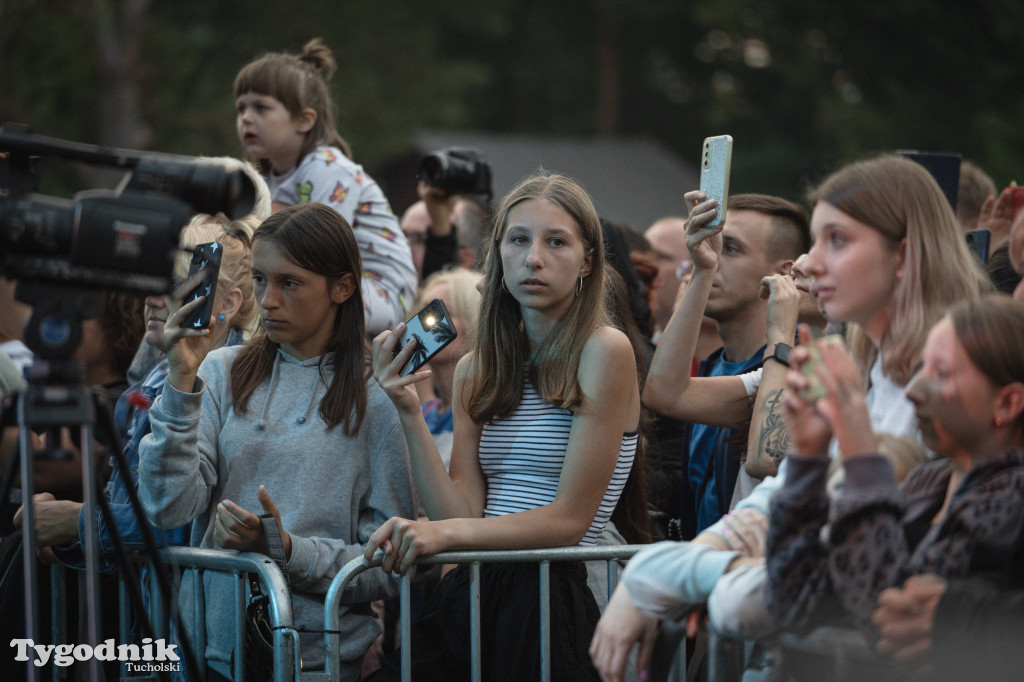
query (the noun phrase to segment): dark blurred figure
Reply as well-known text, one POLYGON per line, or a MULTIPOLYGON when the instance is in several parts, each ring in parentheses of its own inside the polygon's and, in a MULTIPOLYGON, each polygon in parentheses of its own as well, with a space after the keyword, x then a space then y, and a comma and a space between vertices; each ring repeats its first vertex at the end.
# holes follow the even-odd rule
POLYGON ((980 214, 983 206, 988 198, 996 193, 996 187, 994 181, 985 171, 969 161, 963 160, 960 166, 960 175, 957 202, 957 218, 964 231, 977 228, 980 214))

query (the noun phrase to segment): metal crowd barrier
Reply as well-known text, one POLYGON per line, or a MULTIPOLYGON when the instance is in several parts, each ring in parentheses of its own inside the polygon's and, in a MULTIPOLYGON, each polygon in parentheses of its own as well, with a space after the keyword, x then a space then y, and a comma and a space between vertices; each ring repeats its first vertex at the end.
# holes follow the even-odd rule
MULTIPOLYGON (((539 630, 541 657, 541 682, 550 682, 550 563, 562 561, 606 561, 609 598, 618 578, 618 559, 629 559, 646 545, 617 545, 518 550, 466 551, 448 552, 418 559, 415 565, 455 564, 470 563, 470 609, 471 679, 475 682, 481 680, 480 593, 480 564, 485 563, 537 563, 540 577, 540 617, 539 630)), ((345 565, 330 585, 325 602, 325 669, 322 680, 338 682, 340 670, 340 635, 335 634, 339 628, 341 598, 346 586, 363 571, 380 566, 382 556, 380 552, 370 564, 358 558, 345 565)), ((411 682, 411 658, 410 575, 404 575, 400 581, 400 620, 399 625, 403 682, 411 682)), ((304 676, 303 679, 321 679, 304 676)))
MULTIPOLYGON (((257 573, 269 598, 271 623, 274 628, 274 681, 335 682, 340 679, 340 659, 341 637, 338 633, 341 599, 346 586, 359 574, 368 569, 380 570, 380 556, 370 563, 355 559, 342 568, 329 587, 325 601, 324 631, 325 671, 301 671, 298 656, 298 634, 293 625, 290 600, 284 578, 276 564, 265 555, 171 546, 157 551, 168 568, 197 569, 184 579, 192 580, 195 594, 190 640, 202 668, 205 645, 202 574, 209 570, 231 574, 235 579, 235 651, 245 651, 246 573, 257 573)), ((481 680, 479 567, 483 563, 537 563, 540 577, 540 619, 539 628, 542 682, 550 682, 550 563, 562 561, 604 561, 606 565, 609 599, 618 580, 619 560, 629 559, 645 545, 616 545, 505 551, 471 551, 449 552, 416 560, 417 565, 470 563, 472 680, 481 680)), ((400 624, 403 682, 411 680, 411 656, 410 575, 400 578, 400 624)), ((157 638, 167 636, 169 615, 164 611, 154 573, 150 570, 150 620, 157 638)), ((131 641, 131 610, 126 589, 121 585, 121 641, 131 641)), ((232 678, 245 680, 244 656, 235 656, 232 678)))
MULTIPOLYGON (((231 575, 234 579, 235 616, 234 626, 235 652, 243 652, 245 645, 247 594, 247 573, 257 573, 263 591, 269 598, 270 623, 273 629, 274 661, 274 681, 285 682, 300 678, 297 633, 293 626, 292 604, 286 581, 278 566, 267 555, 185 547, 165 547, 157 550, 162 562, 171 569, 196 569, 182 579, 192 581, 194 595, 190 639, 200 670, 205 668, 204 655, 206 644, 203 574, 207 571, 214 571, 231 575)), ((169 614, 164 611, 164 602, 160 597, 155 571, 151 570, 149 587, 150 620, 157 638, 166 637, 168 633, 169 614)), ((120 593, 121 642, 131 642, 130 604, 123 578, 120 593)), ((232 679, 246 680, 245 655, 236 655, 233 662, 232 679)), ((176 594, 171 597, 171 608, 176 608, 176 594)), ((127 676, 127 671, 122 666, 122 676, 127 676)))
MULTIPOLYGON (((204 668, 205 628, 202 574, 211 570, 234 576, 235 623, 235 651, 244 652, 247 597, 247 573, 256 573, 269 600, 269 613, 274 635, 274 681, 337 682, 340 678, 340 604, 345 587, 364 570, 379 570, 382 554, 369 563, 357 558, 345 565, 332 582, 325 597, 324 626, 325 670, 301 672, 298 651, 298 633, 294 627, 289 590, 280 569, 265 555, 183 547, 170 547, 157 550, 161 558, 170 569, 195 569, 185 579, 193 581, 194 595, 191 640, 200 668, 204 668)), ((484 563, 537 563, 540 579, 540 618, 541 682, 550 682, 550 563, 562 561, 606 561, 609 599, 618 581, 619 561, 630 558, 645 545, 620 545, 518 550, 448 552, 418 559, 415 565, 470 564, 470 604, 471 680, 481 680, 480 591, 480 566, 484 563)), ((875 655, 858 631, 827 626, 802 637, 786 632, 766 641, 783 655, 779 671, 790 679, 872 680, 878 682, 905 679, 910 669, 875 655)), ((672 680, 685 678, 685 629, 682 622, 662 626, 652 658, 648 681, 663 682, 675 665, 672 680)), ((743 676, 742 656, 736 653, 752 640, 736 639, 707 630, 706 677, 711 682, 730 682, 743 676)), ((411 681, 411 656, 410 575, 400 578, 400 630, 402 682, 411 681)), ((64 568, 53 565, 51 575, 53 595, 53 643, 65 642, 68 636, 63 597, 64 568)), ((154 571, 150 571, 149 590, 150 621, 156 638, 167 638, 169 618, 160 595, 154 571)), ((131 642, 131 606, 122 577, 120 600, 120 642, 131 642)), ((232 678, 246 680, 245 656, 235 656, 232 678)), ((66 679, 66 670, 55 670, 55 679, 66 679)), ((130 679, 122 663, 122 678, 130 679)))

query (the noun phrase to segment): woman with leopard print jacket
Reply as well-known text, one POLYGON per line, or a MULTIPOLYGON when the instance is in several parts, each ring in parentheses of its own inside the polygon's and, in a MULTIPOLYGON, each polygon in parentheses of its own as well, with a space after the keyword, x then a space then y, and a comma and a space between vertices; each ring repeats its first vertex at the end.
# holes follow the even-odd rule
POLYGON ((940 456, 920 464, 899 488, 888 460, 879 455, 863 404, 863 387, 842 344, 822 342, 820 378, 827 396, 809 404, 797 394, 809 384, 799 370, 809 359, 806 348, 793 351, 793 369, 787 377, 786 417, 792 450, 786 482, 773 499, 767 542, 768 608, 781 627, 798 630, 852 618, 858 626, 868 626, 880 592, 920 573, 934 573, 946 579, 972 575, 1000 587, 1011 587, 1011 557, 1024 521, 1024 355, 1024 303, 998 295, 956 305, 930 330, 921 366, 906 390, 907 398, 914 404, 924 444, 940 456), (845 490, 830 502, 825 490, 828 460, 823 454, 833 433, 838 442, 846 477, 845 490))

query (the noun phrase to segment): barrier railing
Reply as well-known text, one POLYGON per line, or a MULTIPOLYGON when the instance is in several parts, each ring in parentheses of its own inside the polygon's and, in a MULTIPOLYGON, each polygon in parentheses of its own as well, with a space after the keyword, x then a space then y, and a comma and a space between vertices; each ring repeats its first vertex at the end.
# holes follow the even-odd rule
MULTIPOLYGON (((158 550, 161 560, 171 568, 194 569, 187 578, 192 581, 194 595, 190 639, 201 669, 206 666, 203 658, 206 646, 203 574, 208 570, 231 575, 234 579, 234 650, 241 653, 245 651, 247 573, 257 573, 264 593, 269 597, 269 616, 273 634, 274 658, 274 680, 284 682, 300 678, 297 633, 293 626, 292 604, 286 581, 278 566, 267 556, 256 553, 241 553, 218 550, 183 547, 166 547, 158 550)), ((167 635, 169 616, 164 610, 157 585, 154 579, 150 585, 150 620, 158 637, 167 635)), ((121 589, 121 642, 130 641, 130 610, 123 583, 121 589)), ((235 655, 233 663, 232 678, 236 680, 246 680, 245 655, 235 655)))
MULTIPOLYGON (((603 561, 607 563, 609 597, 618 579, 618 560, 630 558, 645 545, 616 545, 610 546, 569 547, 523 550, 503 550, 447 552, 417 559, 415 565, 458 564, 470 564, 470 611, 471 679, 475 682, 481 679, 480 632, 480 566, 484 563, 537 563, 540 579, 540 618, 539 629, 541 660, 541 682, 550 682, 550 563, 564 561, 603 561)), ((380 566, 382 555, 378 554, 372 562, 367 563, 358 558, 345 565, 330 585, 325 602, 324 628, 325 632, 325 669, 322 679, 337 682, 340 671, 340 635, 335 634, 339 628, 339 608, 345 587, 363 571, 380 566)), ((411 654, 410 575, 404 575, 400 581, 400 620, 399 625, 403 682, 411 682, 411 654)), ((319 678, 303 676, 303 681, 319 678)))
MULTIPOLYGON (((191 639, 200 667, 204 667, 205 635, 202 574, 209 570, 233 575, 235 582, 235 651, 244 652, 247 573, 256 573, 269 599, 269 615, 274 634, 274 681, 335 682, 340 678, 339 608, 345 587, 364 570, 380 568, 381 556, 366 564, 361 558, 346 564, 332 582, 325 598, 324 633, 325 671, 301 671, 290 597, 284 577, 275 563, 264 555, 182 547, 158 549, 160 557, 170 567, 195 570, 191 573, 195 594, 191 639)), ((508 551, 471 551, 449 552, 416 560, 417 565, 470 563, 472 680, 481 680, 479 566, 484 563, 537 563, 541 582, 540 635, 542 680, 550 682, 550 563, 561 561, 606 561, 608 597, 617 585, 620 560, 631 558, 644 545, 619 545, 508 551)), ((827 626, 802 637, 786 632, 764 642, 782 652, 781 670, 794 679, 858 680, 867 675, 876 682, 903 679, 910 669, 874 654, 858 631, 827 626)), ((742 673, 735 650, 751 641, 736 639, 707 630, 706 677, 712 682, 738 679, 742 673)), ((685 629, 682 623, 666 624, 660 629, 647 680, 654 682, 668 679, 669 670, 685 661, 685 629)), ((65 570, 59 564, 51 567, 53 643, 69 642, 64 594, 65 570)), ((411 680, 410 576, 400 579, 400 624, 403 681, 411 680)), ((149 616, 156 638, 167 638, 169 617, 151 571, 149 616)), ((122 583, 120 597, 120 642, 131 642, 132 606, 122 583)), ((235 656, 232 678, 245 680, 245 656, 235 656)), ((67 669, 56 669, 53 679, 67 679, 67 669)), ((682 679, 683 673, 677 666, 674 679, 682 679)), ((129 678, 122 664, 122 676, 129 678)))

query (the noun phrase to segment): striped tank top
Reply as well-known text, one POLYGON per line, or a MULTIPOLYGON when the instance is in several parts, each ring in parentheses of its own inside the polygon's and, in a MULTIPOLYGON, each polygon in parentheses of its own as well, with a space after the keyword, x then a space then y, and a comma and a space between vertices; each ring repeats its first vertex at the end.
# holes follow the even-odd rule
MULTIPOLYGON (((493 517, 527 510, 548 504, 554 500, 566 452, 573 416, 570 410, 555 407, 542 401, 528 380, 521 401, 511 416, 484 424, 480 439, 479 454, 481 467, 487 482, 487 494, 484 517, 493 517)), ((591 545, 595 543, 615 508, 631 469, 637 445, 638 432, 623 434, 615 469, 597 513, 580 545, 591 545)))

